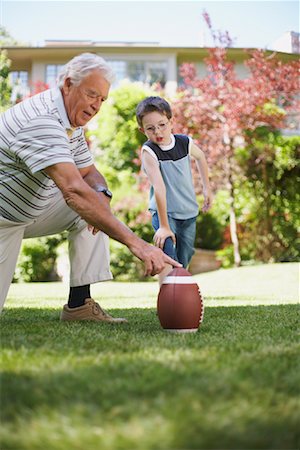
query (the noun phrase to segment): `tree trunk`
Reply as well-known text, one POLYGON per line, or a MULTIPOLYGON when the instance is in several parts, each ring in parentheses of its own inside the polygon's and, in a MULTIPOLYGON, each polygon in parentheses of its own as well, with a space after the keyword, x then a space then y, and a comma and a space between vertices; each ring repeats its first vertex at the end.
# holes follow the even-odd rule
POLYGON ((230 209, 230 230, 231 240, 233 244, 234 256, 234 262, 236 267, 239 267, 241 264, 241 258, 239 250, 239 244, 237 232, 236 221, 236 217, 234 209, 234 208, 231 204, 230 209))
POLYGON ((273 244, 274 246, 273 238, 274 234, 272 228, 272 222, 270 214, 271 207, 270 198, 270 186, 268 173, 267 168, 267 164, 265 160, 263 160, 262 167, 262 176, 264 187, 263 198, 264 196, 264 211, 265 211, 263 223, 263 241, 264 243, 262 251, 263 259, 264 262, 268 262, 272 259, 273 253, 273 244))
POLYGON ((228 168, 228 181, 230 200, 230 234, 234 252, 234 262, 236 267, 239 267, 241 264, 241 258, 239 248, 239 242, 237 233, 236 216, 234 206, 235 206, 235 202, 234 189, 232 177, 231 168, 230 162, 229 161, 228 168))

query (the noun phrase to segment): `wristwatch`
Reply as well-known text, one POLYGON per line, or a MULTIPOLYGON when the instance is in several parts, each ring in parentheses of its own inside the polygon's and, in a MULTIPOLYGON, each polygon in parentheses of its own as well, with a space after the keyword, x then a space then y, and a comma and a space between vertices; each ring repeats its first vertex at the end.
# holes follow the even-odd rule
POLYGON ((95 189, 96 192, 102 192, 108 197, 111 199, 112 197, 112 193, 109 189, 104 186, 97 186, 95 189))

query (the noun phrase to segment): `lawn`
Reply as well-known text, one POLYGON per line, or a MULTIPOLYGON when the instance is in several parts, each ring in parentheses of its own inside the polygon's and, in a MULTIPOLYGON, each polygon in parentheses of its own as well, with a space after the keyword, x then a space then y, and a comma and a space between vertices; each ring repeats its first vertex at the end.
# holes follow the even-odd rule
POLYGON ((256 449, 299 449, 299 334, 298 265, 287 263, 216 271, 195 276, 204 298, 206 307, 203 325, 197 333, 190 335, 175 335, 161 330, 156 314, 157 282, 127 283, 108 282, 93 288, 93 296, 113 314, 127 317, 130 323, 123 325, 84 323, 62 323, 58 320, 61 307, 67 295, 68 287, 61 283, 12 285, 1 319, 1 450, 121 450, 256 449))

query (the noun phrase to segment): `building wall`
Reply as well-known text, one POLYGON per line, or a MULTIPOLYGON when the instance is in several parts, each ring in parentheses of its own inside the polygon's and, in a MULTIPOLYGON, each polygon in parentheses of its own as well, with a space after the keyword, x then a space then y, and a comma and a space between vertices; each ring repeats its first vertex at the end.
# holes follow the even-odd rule
MULTIPOLYGON (((204 60, 208 55, 208 48, 180 48, 138 45, 106 45, 108 46, 82 45, 77 44, 63 46, 63 43, 57 43, 55 46, 52 42, 52 45, 43 47, 6 47, 9 59, 12 61, 11 71, 15 72, 16 78, 21 70, 28 72, 28 83, 34 83, 38 81, 47 82, 46 75, 48 65, 58 66, 64 64, 72 58, 77 55, 84 52, 93 52, 102 56, 113 64, 117 61, 123 62, 127 64, 127 69, 134 62, 144 64, 145 71, 149 70, 153 64, 165 63, 165 88, 168 95, 172 95, 180 82, 179 67, 185 62, 195 63, 200 76, 205 76, 206 72, 204 60)), ((228 49, 228 58, 235 62, 235 66, 238 77, 243 78, 247 76, 248 72, 244 62, 248 56, 244 49, 235 49, 228 49)), ((281 53, 280 58, 284 61, 291 59, 295 59, 296 55, 281 53)))
POLYGON ((285 52, 289 53, 300 54, 300 33, 291 31, 288 31, 271 44, 271 48, 276 51, 285 52))

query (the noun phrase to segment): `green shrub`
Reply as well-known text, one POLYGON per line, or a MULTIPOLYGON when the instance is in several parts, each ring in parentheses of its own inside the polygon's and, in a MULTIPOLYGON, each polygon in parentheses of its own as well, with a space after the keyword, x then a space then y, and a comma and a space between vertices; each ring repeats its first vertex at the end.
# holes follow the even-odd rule
POLYGON ((241 167, 245 170, 245 178, 239 182, 239 202, 244 201, 246 207, 241 212, 239 220, 244 225, 244 236, 239 236, 241 249, 248 249, 247 253, 254 259, 262 262, 299 261, 300 255, 300 242, 299 238, 300 220, 300 195, 296 188, 300 181, 299 162, 300 136, 286 137, 265 127, 260 127, 249 134, 250 142, 247 146, 236 150, 236 158, 241 167))
POLYGON ((216 252, 218 260, 222 261, 221 262, 221 266, 224 268, 228 268, 234 266, 234 260, 233 245, 228 245, 222 249, 218 250, 216 252))
POLYGON ((100 165, 103 161, 107 166, 119 171, 130 169, 133 174, 139 172, 139 165, 135 164, 138 157, 138 152, 142 144, 146 139, 144 135, 139 132, 135 114, 136 107, 141 100, 150 95, 154 95, 153 91, 138 83, 123 82, 119 87, 112 91, 107 101, 102 107, 98 122, 98 126, 95 130, 91 130, 88 134, 93 140, 93 144, 96 149, 96 161, 98 157, 100 165))
POLYGON ((42 237, 24 240, 22 246, 14 279, 14 281, 35 282, 54 281, 58 281, 59 277, 56 271, 57 248, 64 238, 60 236, 52 236, 50 237, 42 237))
POLYGON ((9 74, 11 62, 8 58, 7 55, 7 51, 3 50, 0 50, 0 112, 4 112, 9 106, 11 106, 10 98, 12 90, 12 88, 9 81, 9 74))
MULTIPOLYGON (((147 202, 144 195, 138 193, 132 190, 132 197, 120 200, 113 208, 115 215, 143 240, 150 243, 152 242, 154 233, 152 227, 150 214, 147 209, 147 202)), ((131 281, 146 280, 143 274, 144 270, 144 265, 131 253, 127 247, 115 241, 111 240, 110 242, 111 258, 111 270, 116 280, 121 281, 131 281)))
POLYGON ((216 250, 220 248, 222 244, 223 240, 223 227, 220 223, 211 213, 207 213, 203 214, 202 213, 198 215, 196 223, 196 229, 195 248, 198 248, 210 250, 216 250))
POLYGON ((111 259, 110 268, 115 280, 120 281, 147 281, 146 277, 144 275, 144 266, 142 262, 131 253, 127 247, 114 240, 110 240, 110 245, 111 259))

